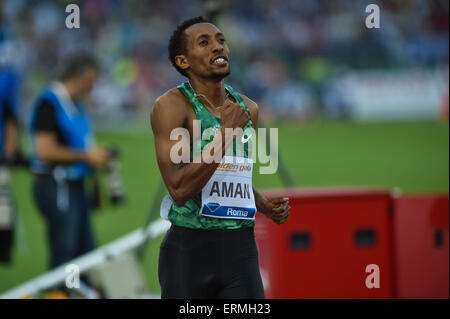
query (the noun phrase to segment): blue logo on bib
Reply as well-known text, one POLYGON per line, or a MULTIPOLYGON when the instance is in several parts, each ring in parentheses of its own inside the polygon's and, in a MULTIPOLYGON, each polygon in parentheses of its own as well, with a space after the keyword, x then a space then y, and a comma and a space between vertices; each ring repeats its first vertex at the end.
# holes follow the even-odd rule
POLYGON ((219 203, 215 203, 211 202, 207 204, 206 205, 210 211, 211 212, 215 212, 220 206, 220 204, 219 203))

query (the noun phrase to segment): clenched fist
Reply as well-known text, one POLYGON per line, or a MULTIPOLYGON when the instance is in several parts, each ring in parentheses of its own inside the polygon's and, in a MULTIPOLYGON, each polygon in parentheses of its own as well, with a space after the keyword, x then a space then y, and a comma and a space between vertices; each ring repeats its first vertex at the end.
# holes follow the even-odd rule
POLYGON ((226 128, 230 128, 234 129, 239 128, 243 129, 249 121, 250 119, 247 113, 243 107, 238 103, 230 101, 228 98, 220 109, 221 119, 222 123, 222 127, 226 128))

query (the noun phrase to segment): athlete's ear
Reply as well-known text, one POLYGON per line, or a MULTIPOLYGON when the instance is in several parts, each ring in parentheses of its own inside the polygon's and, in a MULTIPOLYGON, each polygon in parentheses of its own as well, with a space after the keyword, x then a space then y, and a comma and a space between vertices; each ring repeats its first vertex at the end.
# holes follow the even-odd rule
POLYGON ((184 70, 185 70, 190 66, 185 55, 177 55, 175 58, 175 62, 178 67, 184 70))

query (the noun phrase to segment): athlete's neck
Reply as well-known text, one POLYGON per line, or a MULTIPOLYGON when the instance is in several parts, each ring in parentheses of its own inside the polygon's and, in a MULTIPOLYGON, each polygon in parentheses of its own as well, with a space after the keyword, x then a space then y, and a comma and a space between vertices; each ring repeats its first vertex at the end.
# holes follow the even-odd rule
POLYGON ((212 103, 216 106, 222 106, 226 99, 226 95, 224 83, 223 79, 219 81, 206 81, 202 79, 189 79, 189 82, 196 94, 201 94, 205 95, 208 99, 212 103))

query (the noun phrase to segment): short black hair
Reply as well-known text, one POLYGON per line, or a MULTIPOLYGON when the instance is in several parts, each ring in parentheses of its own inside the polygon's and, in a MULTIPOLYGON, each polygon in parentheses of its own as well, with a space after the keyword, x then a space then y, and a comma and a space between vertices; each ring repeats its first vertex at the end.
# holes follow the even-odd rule
POLYGON ((62 81, 68 80, 81 74, 88 68, 93 68, 99 71, 100 67, 96 58, 93 54, 86 52, 75 52, 63 57, 60 63, 59 68, 58 75, 58 79, 62 81))
POLYGON ((187 73, 183 69, 179 68, 175 62, 175 58, 177 55, 186 54, 187 47, 186 44, 186 40, 184 31, 191 26, 195 24, 202 23, 209 23, 211 22, 201 16, 191 18, 184 21, 178 25, 172 34, 169 42, 168 51, 168 57, 172 64, 178 72, 187 77, 187 73))

